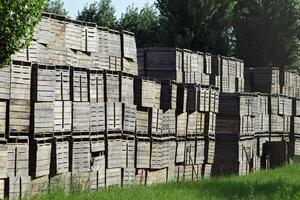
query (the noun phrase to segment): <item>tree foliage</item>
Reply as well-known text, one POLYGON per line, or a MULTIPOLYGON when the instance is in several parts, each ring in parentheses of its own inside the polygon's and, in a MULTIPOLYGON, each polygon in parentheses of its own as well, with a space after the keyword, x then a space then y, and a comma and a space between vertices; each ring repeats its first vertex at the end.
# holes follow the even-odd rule
POLYGON ((0 47, 0 64, 4 64, 8 62, 12 54, 29 44, 31 40, 35 25, 38 23, 41 17, 41 13, 44 7, 44 0, 6 0, 4 1, 0 1, 0 47))
POLYGON ((128 7, 125 14, 122 14, 122 16, 119 22, 119 29, 123 30, 127 30, 135 33, 136 35, 137 46, 140 47, 146 47, 157 46, 158 44, 159 34, 158 36, 159 28, 159 17, 157 11, 154 6, 150 6, 147 4, 140 10, 133 5, 128 7))
POLYGON ((65 9, 64 6, 64 2, 63 2, 60 0, 46 0, 46 2, 44 10, 45 12, 54 13, 59 15, 66 16, 68 15, 68 13, 65 9))
POLYGON ((117 20, 115 16, 115 12, 116 12, 111 0, 99 0, 99 2, 95 2, 90 4, 86 4, 83 10, 82 11, 78 13, 77 19, 83 21, 93 22, 99 25, 100 26, 102 26, 110 28, 116 28, 117 22, 117 20))
POLYGON ((175 46, 192 49, 193 50, 202 50, 214 53, 219 53, 225 55, 230 55, 232 52, 232 41, 231 43, 232 35, 232 12, 235 4, 235 0, 161 0, 157 0, 156 5, 160 12, 161 16, 160 20, 161 20, 162 29, 161 30, 162 35, 161 37, 163 46, 175 46))
POLYGON ((237 0, 237 4, 234 11, 234 27, 236 38, 236 55, 246 60, 247 64, 251 66, 274 65, 278 66, 293 65, 299 58, 300 48, 299 50, 300 26, 299 22, 300 18, 300 8, 299 0, 241 0, 237 0))

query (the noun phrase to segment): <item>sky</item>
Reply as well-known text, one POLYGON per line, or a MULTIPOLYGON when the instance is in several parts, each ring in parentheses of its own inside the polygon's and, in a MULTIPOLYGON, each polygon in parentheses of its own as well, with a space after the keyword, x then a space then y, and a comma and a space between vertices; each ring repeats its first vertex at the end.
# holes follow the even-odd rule
MULTIPOLYGON (((126 8, 133 3, 136 7, 140 8, 144 6, 144 4, 149 3, 151 6, 154 2, 154 0, 112 0, 114 6, 116 10, 116 14, 119 19, 121 15, 121 14, 126 11, 126 8)), ((68 16, 74 18, 77 16, 78 10, 82 10, 84 6, 87 2, 89 4, 95 1, 93 0, 63 0, 65 8, 69 13, 68 16)))

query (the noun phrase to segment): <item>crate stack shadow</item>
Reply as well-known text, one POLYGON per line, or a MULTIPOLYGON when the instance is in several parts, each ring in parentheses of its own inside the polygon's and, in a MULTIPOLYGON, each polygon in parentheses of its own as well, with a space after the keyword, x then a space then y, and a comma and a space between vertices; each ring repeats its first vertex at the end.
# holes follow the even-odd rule
MULTIPOLYGON (((58 186, 62 187, 68 192, 75 192, 79 190, 95 190, 113 186, 148 185, 172 181, 197 180, 215 175, 232 174, 246 174, 269 166, 275 155, 268 152, 273 148, 266 145, 269 141, 280 142, 285 141, 291 143, 289 153, 300 154, 300 114, 298 106, 300 97, 299 75, 293 72, 270 68, 244 69, 244 64, 242 60, 176 48, 146 48, 136 50, 135 34, 125 31, 116 31, 90 23, 73 20, 60 16, 44 13, 41 21, 37 26, 30 46, 13 55, 10 65, 0 68, 0 106, 2 110, 0 120, 0 199, 6 197, 10 199, 21 198, 47 191, 58 186)), ((284 156, 285 150, 280 150, 277 156, 284 156)))

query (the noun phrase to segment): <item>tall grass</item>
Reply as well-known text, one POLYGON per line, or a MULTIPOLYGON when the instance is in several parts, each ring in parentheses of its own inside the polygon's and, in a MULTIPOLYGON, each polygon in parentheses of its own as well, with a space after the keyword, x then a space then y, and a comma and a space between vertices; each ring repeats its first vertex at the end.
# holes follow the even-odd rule
POLYGON ((286 166, 282 168, 268 171, 261 171, 247 176, 235 177, 228 177, 216 178, 208 180, 204 180, 193 182, 170 183, 145 187, 115 188, 104 189, 97 192, 85 192, 70 194, 66 194, 62 189, 57 189, 48 193, 35 198, 35 199, 46 200, 118 200, 130 200, 134 199, 149 200, 171 199, 178 200, 186 200, 206 199, 210 200, 219 199, 229 200, 236 199, 254 200, 258 199, 267 200, 295 200, 300 199, 300 163, 286 166))

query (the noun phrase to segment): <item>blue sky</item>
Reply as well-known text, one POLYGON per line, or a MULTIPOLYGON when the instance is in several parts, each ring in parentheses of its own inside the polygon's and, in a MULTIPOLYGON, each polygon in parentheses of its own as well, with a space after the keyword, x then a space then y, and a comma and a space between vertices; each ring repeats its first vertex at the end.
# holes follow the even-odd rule
MULTIPOLYGON (((127 6, 132 5, 130 4, 134 3, 134 5, 140 8, 143 7, 144 4, 149 3, 151 6, 154 2, 154 0, 112 0, 114 7, 115 5, 116 13, 117 17, 119 18, 124 11, 126 11, 127 6)), ((73 18, 74 18, 77 16, 78 10, 82 10, 82 9, 86 3, 91 3, 95 1, 93 0, 63 0, 65 7, 65 8, 69 13, 68 15, 73 18)))

